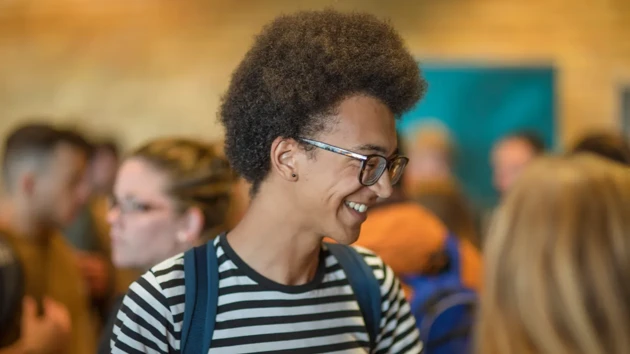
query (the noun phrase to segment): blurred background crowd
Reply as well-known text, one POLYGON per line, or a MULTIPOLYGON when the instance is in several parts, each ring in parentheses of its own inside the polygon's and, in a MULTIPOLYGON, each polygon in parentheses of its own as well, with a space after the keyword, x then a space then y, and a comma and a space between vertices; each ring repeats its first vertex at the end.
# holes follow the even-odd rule
MULTIPOLYGON (((46 178, 59 184, 41 187, 35 216, 60 228, 58 244, 24 246, 22 252, 43 282, 61 284, 56 291, 64 298, 74 323, 82 323, 83 334, 74 344, 72 354, 95 352, 101 332, 113 322, 111 313, 131 282, 151 266, 236 225, 248 205, 248 184, 232 172, 223 155, 222 130, 216 120, 217 109, 231 73, 261 26, 279 14, 304 9, 363 10, 391 20, 415 56, 429 84, 427 97, 399 122, 400 147, 411 160, 393 198, 396 208, 374 208, 364 225, 358 243, 376 251, 399 274, 423 271, 433 266, 433 255, 443 247, 448 230, 459 238, 463 283, 476 290, 482 289, 482 254, 495 212, 525 168, 541 156, 590 152, 621 165, 630 166, 630 2, 549 0, 545 2, 480 0, 406 1, 311 0, 307 1, 128 1, 86 2, 71 0, 0 0, 0 135, 2 139, 4 209, 0 209, 0 233, 14 215, 16 201, 27 197, 30 184, 17 177, 34 150, 57 167, 46 178), (38 269, 49 257, 67 265, 38 269), (59 156, 59 141, 72 148, 59 156)), ((41 284, 23 284, 36 293, 41 284)))

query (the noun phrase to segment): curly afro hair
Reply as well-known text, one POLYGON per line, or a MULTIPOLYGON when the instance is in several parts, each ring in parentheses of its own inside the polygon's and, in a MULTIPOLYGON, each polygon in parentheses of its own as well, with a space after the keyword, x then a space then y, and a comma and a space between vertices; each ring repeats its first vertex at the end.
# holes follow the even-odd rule
POLYGON ((412 108, 425 92, 426 83, 420 74, 417 64, 405 47, 401 38, 390 24, 381 21, 372 15, 356 13, 342 13, 331 10, 302 12, 279 17, 264 28, 243 60, 234 72, 220 110, 220 119, 226 129, 225 152, 233 168, 252 185, 251 193, 255 195, 260 184, 269 173, 271 144, 277 137, 292 138, 315 136, 331 124, 330 117, 343 99, 356 94, 365 94, 381 100, 397 117, 412 108))

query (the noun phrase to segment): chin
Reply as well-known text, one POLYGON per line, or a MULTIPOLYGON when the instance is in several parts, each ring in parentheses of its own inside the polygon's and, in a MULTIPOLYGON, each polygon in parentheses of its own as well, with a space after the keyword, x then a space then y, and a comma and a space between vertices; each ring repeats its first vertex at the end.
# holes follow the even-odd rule
POLYGON ((115 266, 119 268, 126 268, 130 266, 125 261, 125 260, 119 256, 114 253, 112 255, 112 262, 114 265, 115 266))
POLYGON ((352 244, 358 240, 360 233, 360 226, 354 230, 346 230, 339 232, 331 234, 329 238, 340 244, 348 245, 352 244))

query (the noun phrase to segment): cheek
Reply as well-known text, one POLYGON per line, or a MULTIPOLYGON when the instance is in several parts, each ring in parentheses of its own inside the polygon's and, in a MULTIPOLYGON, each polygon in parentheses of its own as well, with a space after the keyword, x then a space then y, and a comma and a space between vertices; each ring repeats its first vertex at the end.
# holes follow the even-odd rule
POLYGON ((325 204, 327 208, 332 208, 337 209, 347 197, 359 191, 362 187, 358 179, 358 169, 354 168, 348 168, 326 176, 326 179, 322 179, 320 182, 321 187, 316 194, 319 200, 325 204))
POLYGON ((147 218, 140 219, 125 223, 123 229, 123 234, 127 242, 147 247, 153 247, 162 245, 170 239, 174 239, 175 236, 172 231, 173 230, 172 223, 166 218, 157 218, 153 217, 149 218, 147 214, 147 218))
POLYGON ((120 229, 116 230, 118 234, 113 243, 115 262, 121 265, 128 265, 130 262, 137 266, 143 267, 152 265, 170 256, 170 252, 174 247, 176 236, 176 232, 171 222, 163 219, 149 218, 149 215, 144 215, 148 218, 133 220, 126 220, 120 225, 120 229))

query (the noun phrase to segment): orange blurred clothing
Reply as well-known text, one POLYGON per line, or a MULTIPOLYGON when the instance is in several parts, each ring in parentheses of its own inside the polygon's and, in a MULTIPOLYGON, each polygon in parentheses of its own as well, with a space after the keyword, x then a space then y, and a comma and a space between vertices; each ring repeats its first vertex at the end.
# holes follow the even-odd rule
MULTIPOLYGON (((448 231, 444 225, 438 218, 422 207, 412 202, 399 202, 375 207, 369 212, 369 216, 362 226, 360 236, 355 244, 372 250, 383 259, 385 263, 389 265, 397 275, 408 274, 421 274, 430 266, 430 258, 443 249, 448 231)), ((469 241, 460 239, 460 258, 461 267, 460 272, 464 286, 479 291, 481 286, 481 272, 482 268, 480 252, 469 241)), ((408 289, 403 284, 406 294, 410 296, 408 289)))
MULTIPOLYGON (((20 261, 24 277, 24 293, 41 302, 46 296, 60 303, 69 311, 72 325, 72 333, 67 354, 77 354, 94 353, 96 348, 96 338, 97 330, 96 321, 89 306, 89 297, 88 290, 81 275, 73 249, 60 233, 55 232, 39 240, 28 239, 27 237, 15 235, 5 230, 0 230, 1 237, 12 247, 20 261)), ((19 331, 19 323, 21 316, 21 309, 16 309, 12 330, 19 331)))

